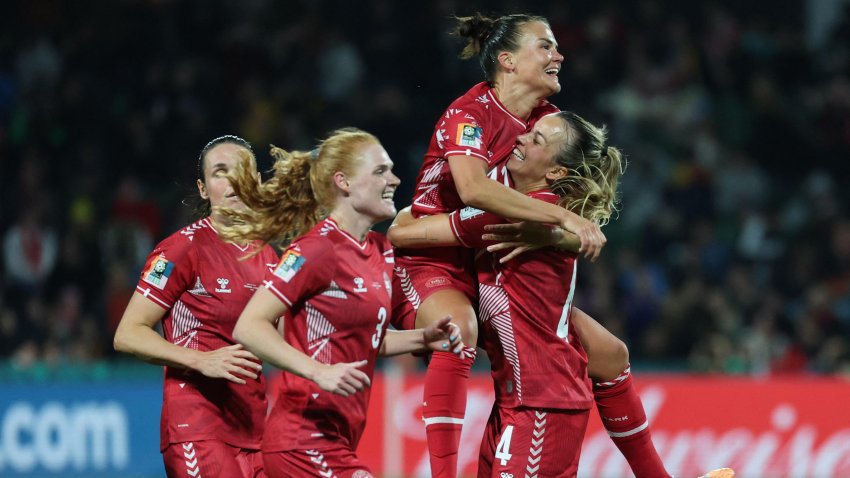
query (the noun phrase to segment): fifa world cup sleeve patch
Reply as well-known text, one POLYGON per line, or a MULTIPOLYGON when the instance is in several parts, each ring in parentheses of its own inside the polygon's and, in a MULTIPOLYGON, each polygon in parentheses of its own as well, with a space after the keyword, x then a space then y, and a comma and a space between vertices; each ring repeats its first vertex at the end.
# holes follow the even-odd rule
POLYGON ((482 128, 473 124, 466 123, 462 123, 457 126, 456 144, 460 146, 467 146, 477 148, 481 148, 482 128))
POLYGON ((152 262, 150 266, 145 272, 143 276, 144 281, 163 291, 174 268, 174 264, 170 262, 162 255, 161 255, 152 262))
POLYGON ((276 269, 274 271, 274 275, 280 277, 283 281, 288 283, 297 273, 306 261, 306 260, 298 251, 291 249, 285 253, 276 269))

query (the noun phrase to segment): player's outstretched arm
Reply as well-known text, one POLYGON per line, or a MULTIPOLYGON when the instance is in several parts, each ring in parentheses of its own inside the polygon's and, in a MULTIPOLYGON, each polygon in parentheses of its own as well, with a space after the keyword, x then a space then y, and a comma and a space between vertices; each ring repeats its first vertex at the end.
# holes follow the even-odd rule
POLYGON ((245 378, 256 379, 261 368, 254 355, 238 344, 206 352, 199 351, 172 344, 156 332, 153 327, 165 316, 167 311, 146 298, 137 291, 132 297, 117 328, 114 340, 114 347, 117 351, 131 354, 142 360, 153 364, 190 369, 197 371, 208 377, 226 379, 236 383, 245 384, 245 378))
POLYGON ((424 216, 417 219, 413 218, 409 205, 400 211, 387 232, 387 237, 395 247, 408 248, 419 248, 453 246, 457 246, 461 244, 452 232, 448 214, 438 214, 430 216, 424 216))
POLYGON ((464 156, 450 156, 448 160, 458 193, 465 204, 509 219, 531 221, 557 225, 577 235, 581 243, 581 254, 592 260, 596 259, 607 241, 599 225, 559 206, 539 201, 492 180, 486 175, 486 164, 482 161, 473 161, 464 156))
POLYGON ((263 360, 281 369, 313 381, 323 390, 345 396, 355 393, 370 385, 370 378, 358 368, 367 364, 365 360, 351 363, 323 364, 315 360, 288 344, 283 338, 283 323, 276 329, 275 322, 288 310, 287 306, 267 289, 260 287, 248 303, 240 316, 234 329, 234 338, 263 360))
POLYGON ((455 324, 451 322, 451 317, 447 316, 424 328, 404 331, 388 330, 379 352, 379 356, 390 356, 414 352, 439 351, 450 351, 458 355, 461 353, 464 345, 461 338, 460 328, 455 324))

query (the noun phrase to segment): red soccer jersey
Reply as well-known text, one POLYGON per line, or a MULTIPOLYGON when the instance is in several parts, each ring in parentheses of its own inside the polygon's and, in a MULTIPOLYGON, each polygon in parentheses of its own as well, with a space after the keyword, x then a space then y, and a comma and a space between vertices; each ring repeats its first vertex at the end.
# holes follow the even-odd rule
MULTIPOLYGON (((209 218, 205 218, 182 229, 162 241, 149 256, 136 290, 169 312, 163 321, 164 337, 171 343, 201 351, 209 351, 236 344, 231 333, 240 314, 269 269, 275 265, 278 257, 269 245, 249 260, 238 260, 250 252, 250 247, 223 242, 218 236, 209 218)), ((220 379, 207 378, 197 372, 166 366, 161 424, 161 449, 172 443, 216 439, 241 448, 259 449, 266 411, 265 384, 262 376, 243 385, 220 379)))
MULTIPOLYGON (((316 225, 309 233, 292 243, 273 272, 267 274, 266 287, 291 309, 284 319, 284 335, 287 342, 313 359, 326 364, 369 361, 361 370, 372 377, 377 356, 387 329, 392 287, 393 252, 386 237, 371 231, 362 243, 340 228, 335 221, 329 218, 316 225)), ((269 417, 263 443, 264 453, 299 449, 326 448, 329 443, 356 448, 364 429, 370 393, 369 387, 347 398, 324 391, 311 381, 284 371, 276 400, 269 417)))
MULTIPOLYGON (((481 335, 491 363, 497 402, 502 407, 523 406, 562 409, 588 409, 594 403, 587 372, 587 357, 570 322, 577 271, 577 258, 575 254, 558 251, 553 248, 542 248, 522 255, 504 264, 498 264, 498 258, 482 250, 477 257, 476 265, 478 273, 480 302, 479 315, 482 325, 481 335)), ((453 231, 460 241, 469 247, 482 248, 486 245, 481 239, 484 225, 504 222, 503 218, 472 208, 464 208, 450 215, 453 231)), ((530 197, 556 204, 559 197, 546 189, 529 193, 530 197)))
MULTIPOLYGON (((507 176, 499 174, 500 168, 516 144, 517 137, 526 131, 541 117, 559 111, 555 106, 544 100, 533 110, 527 121, 519 118, 508 111, 497 98, 493 89, 488 83, 483 82, 476 85, 449 105, 437 123, 417 178, 412 207, 414 217, 449 212, 465 207, 456 189, 447 158, 456 155, 468 156, 471 161, 484 160, 487 164, 491 178, 509 185, 507 176)), ((442 247, 425 249, 399 251, 401 265, 407 265, 408 260, 412 262, 441 264, 453 274, 461 277, 471 262, 469 252, 461 248, 442 247)))
POLYGON ((412 211, 415 217, 433 214, 450 212, 464 207, 455 186, 447 160, 451 156, 461 155, 485 161, 489 170, 505 162, 516 143, 518 136, 526 131, 541 117, 559 111, 556 107, 544 100, 532 112, 527 122, 508 112, 497 98, 492 87, 483 82, 476 85, 450 105, 438 122, 416 181, 416 190, 412 205, 412 211))

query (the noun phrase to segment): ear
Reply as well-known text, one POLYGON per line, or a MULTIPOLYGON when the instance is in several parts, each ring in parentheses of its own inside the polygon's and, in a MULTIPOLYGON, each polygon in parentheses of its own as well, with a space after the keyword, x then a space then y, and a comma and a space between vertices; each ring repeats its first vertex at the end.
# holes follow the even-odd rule
POLYGON ((196 182, 198 188, 199 194, 202 199, 207 200, 209 199, 209 196, 206 190, 205 185, 200 179, 197 179, 196 182))
POLYGON ((558 165, 553 167, 548 171, 545 176, 548 182, 553 182, 564 178, 569 175, 569 171, 566 167, 558 165))
POLYGON ((513 71, 515 68, 513 54, 510 52, 504 51, 499 54, 497 58, 499 63, 501 67, 509 71, 513 71))
POLYGON ((350 184, 346 176, 343 172, 338 171, 334 173, 333 178, 334 184, 341 190, 347 194, 350 193, 350 184))

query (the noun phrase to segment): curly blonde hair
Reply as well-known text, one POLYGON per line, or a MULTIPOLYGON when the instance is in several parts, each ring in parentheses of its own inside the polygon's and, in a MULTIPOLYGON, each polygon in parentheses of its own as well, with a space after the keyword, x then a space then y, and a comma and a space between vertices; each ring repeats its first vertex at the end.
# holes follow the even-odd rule
POLYGON ((249 157, 244 153, 236 171, 229 179, 234 191, 248 208, 241 210, 223 208, 219 211, 227 220, 228 224, 220 227, 219 234, 225 240, 236 242, 261 241, 266 244, 284 245, 307 232, 330 212, 334 206, 337 198, 333 183, 333 176, 337 171, 352 177, 361 158, 360 153, 365 146, 380 143, 374 135, 355 128, 345 128, 333 132, 312 151, 287 151, 273 146, 269 154, 275 159, 272 177, 262 184, 249 167, 249 157))
POLYGON ((605 127, 598 128, 573 112, 562 112, 555 114, 564 121, 568 128, 568 139, 562 149, 554 159, 555 163, 569 169, 569 175, 552 182, 549 188, 561 197, 560 204, 567 209, 587 219, 603 225, 608 223, 612 215, 618 211, 619 196, 617 189, 620 176, 624 173, 626 162, 618 148, 607 145, 607 131, 605 127))

